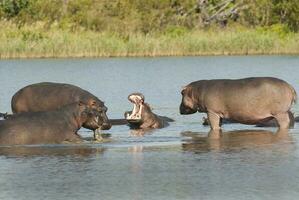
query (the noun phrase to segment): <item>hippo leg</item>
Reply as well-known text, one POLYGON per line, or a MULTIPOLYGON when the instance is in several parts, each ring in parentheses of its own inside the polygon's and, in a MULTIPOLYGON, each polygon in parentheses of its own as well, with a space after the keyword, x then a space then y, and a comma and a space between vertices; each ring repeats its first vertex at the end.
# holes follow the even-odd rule
POLYGON ((94 140, 97 141, 103 141, 102 133, 101 133, 99 129, 95 129, 97 130, 94 130, 94 140))
POLYGON ((290 125, 290 118, 288 113, 287 112, 285 113, 280 113, 274 116, 274 117, 277 121, 279 125, 280 128, 283 129, 288 129, 290 125))
POLYGON ((210 123, 211 129, 214 130, 219 130, 220 128, 219 123, 220 125, 220 118, 217 114, 212 112, 208 112, 208 119, 210 123))

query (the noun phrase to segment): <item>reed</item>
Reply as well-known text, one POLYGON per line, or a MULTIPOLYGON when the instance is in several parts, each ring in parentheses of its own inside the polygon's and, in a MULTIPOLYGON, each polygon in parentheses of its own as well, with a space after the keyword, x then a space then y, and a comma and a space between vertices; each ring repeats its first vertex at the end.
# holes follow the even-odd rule
POLYGON ((45 29, 43 25, 36 24, 19 28, 16 25, 8 23, 0 23, 0 58, 50 58, 73 57, 114 57, 137 56, 184 56, 217 55, 242 55, 263 54, 267 55, 272 54, 299 54, 299 33, 288 32, 282 33, 278 31, 240 28, 220 29, 214 28, 207 30, 182 31, 177 33, 172 32, 154 33, 146 35, 137 33, 123 35, 119 33, 107 32, 97 32, 81 30, 74 32, 54 27, 45 29))

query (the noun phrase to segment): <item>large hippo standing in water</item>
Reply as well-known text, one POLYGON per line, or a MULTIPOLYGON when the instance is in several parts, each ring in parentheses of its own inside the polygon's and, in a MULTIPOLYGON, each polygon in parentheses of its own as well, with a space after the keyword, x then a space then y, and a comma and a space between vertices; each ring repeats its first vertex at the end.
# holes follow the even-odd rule
POLYGON ((157 115, 153 113, 151 108, 150 108, 149 104, 145 103, 145 99, 143 94, 139 93, 133 93, 128 96, 128 100, 132 103, 133 103, 133 110, 129 112, 125 112, 125 117, 130 127, 134 129, 147 129, 162 128, 168 125, 168 122, 172 122, 173 120, 167 117, 157 115))
MULTIPOLYGON (((53 110, 61 107, 65 105, 80 101, 86 104, 90 108, 94 109, 99 115, 98 121, 98 125, 99 129, 106 130, 110 129, 111 125, 106 114, 107 108, 102 101, 88 91, 84 90, 79 87, 70 84, 58 83, 45 82, 29 85, 21 89, 12 97, 11 104, 12 112, 14 113, 32 112, 53 110)), ((89 126, 89 123, 83 124, 83 127, 89 129, 94 130, 94 126, 89 126)))
POLYGON ((297 97, 296 93, 293 87, 286 82, 277 78, 267 77, 257 77, 253 78, 249 78, 233 80, 226 79, 206 80, 202 80, 190 83, 181 91, 182 95, 182 101, 180 107, 180 113, 184 115, 188 114, 192 114, 196 112, 202 112, 207 113, 211 128, 214 130, 220 129, 219 123, 221 119, 228 119, 245 124, 257 124, 275 118, 278 123, 280 128, 285 129, 289 127, 290 120, 288 112, 295 101, 297 97))
POLYGON ((0 144, 3 145, 37 144, 48 144, 68 142, 78 142, 82 141, 81 137, 76 133, 80 128, 88 123, 88 126, 95 128, 99 127, 98 122, 98 115, 95 110, 92 109, 87 105, 81 102, 77 102, 75 103, 69 104, 59 109, 50 111, 32 112, 23 113, 17 114, 11 116, 6 120, 0 121, 0 144))

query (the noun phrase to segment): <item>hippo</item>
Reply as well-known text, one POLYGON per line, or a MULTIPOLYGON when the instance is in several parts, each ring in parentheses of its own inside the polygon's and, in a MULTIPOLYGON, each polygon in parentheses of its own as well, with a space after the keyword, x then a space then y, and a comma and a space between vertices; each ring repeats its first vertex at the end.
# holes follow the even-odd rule
MULTIPOLYGON (((18 91, 12 98, 11 103, 11 108, 13 113, 33 112, 42 111, 47 111, 56 109, 68 104, 76 102, 81 101, 86 104, 91 108, 97 111, 99 115, 98 124, 99 122, 99 129, 103 130, 107 130, 111 128, 111 125, 106 114, 107 108, 102 101, 95 96, 89 92, 79 87, 69 84, 61 83, 43 82, 26 86, 18 91)), ((86 123, 83 127, 91 130, 95 130, 87 125, 86 123)))
POLYGON ((36 144, 50 144, 68 142, 79 142, 83 141, 77 133, 78 130, 84 125, 95 128, 99 127, 98 121, 99 117, 98 113, 88 105, 82 102, 76 102, 51 111, 30 112, 15 114, 5 120, 0 121, 0 145, 13 145, 36 144))
POLYGON ((250 77, 252 78, 237 79, 233 80, 229 79, 201 80, 190 83, 181 91, 182 97, 182 101, 180 107, 180 114, 185 115, 200 112, 207 113, 211 129, 216 130, 220 129, 219 123, 221 119, 229 119, 239 123, 248 124, 258 124, 275 118, 280 128, 285 129, 289 128, 290 120, 288 113, 293 103, 295 103, 297 98, 296 92, 293 87, 286 82, 280 79, 271 77, 250 77))
POLYGON ((145 99, 143 94, 139 93, 133 93, 128 96, 128 100, 132 103, 133 103, 133 109, 134 110, 125 112, 125 118, 130 128, 135 129, 157 129, 162 128, 170 124, 167 122, 172 122, 174 121, 170 118, 166 117, 157 115, 153 113, 151 108, 149 104, 145 103, 145 99))

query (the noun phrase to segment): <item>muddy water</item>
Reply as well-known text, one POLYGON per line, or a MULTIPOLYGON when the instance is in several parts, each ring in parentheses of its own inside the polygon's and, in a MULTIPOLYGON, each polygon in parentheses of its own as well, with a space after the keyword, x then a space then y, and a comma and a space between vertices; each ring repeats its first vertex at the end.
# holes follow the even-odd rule
MULTIPOLYGON (((10 112, 10 98, 17 90, 26 85, 42 81, 63 82, 74 84, 86 89, 98 96, 108 107, 109 118, 120 118, 126 110, 132 109, 132 105, 126 99, 128 94, 134 92, 142 92, 157 114, 165 115, 176 120, 166 128, 148 133, 144 137, 141 132, 132 131, 126 126, 115 126, 110 130, 104 132, 112 135, 111 141, 99 144, 89 142, 79 145, 44 145, 13 147, 0 147, 0 199, 199 199, 297 199, 299 192, 299 153, 298 149, 299 123, 289 133, 277 132, 275 128, 258 128, 251 126, 238 124, 224 125, 222 134, 216 140, 214 135, 209 133, 209 128, 201 126, 202 113, 188 116, 179 116, 178 109, 180 98, 180 88, 193 80, 220 78, 241 78, 251 76, 272 76, 284 79, 291 84, 299 91, 298 79, 299 75, 299 57, 291 56, 259 56, 235 57, 193 57, 159 58, 69 59, 23 60, 0 60, 0 112, 10 112)), ((84 137, 91 137, 92 133, 83 129, 79 133, 84 137)), ((296 116, 299 115, 299 108, 296 104, 292 109, 296 116)))

